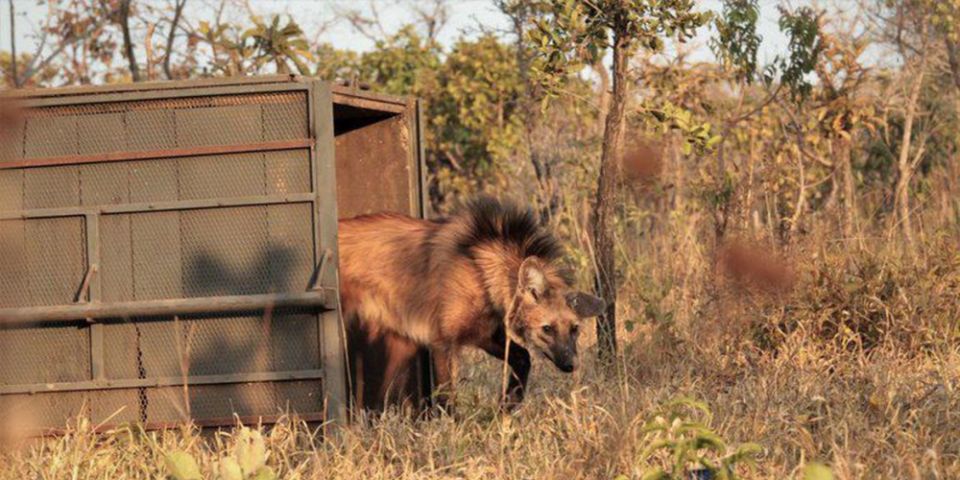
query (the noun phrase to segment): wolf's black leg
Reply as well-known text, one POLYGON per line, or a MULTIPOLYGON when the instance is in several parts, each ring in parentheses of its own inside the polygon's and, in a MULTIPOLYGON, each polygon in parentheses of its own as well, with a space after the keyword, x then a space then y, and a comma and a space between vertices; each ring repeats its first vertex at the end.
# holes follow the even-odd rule
POLYGON ((502 406, 509 411, 515 409, 523 400, 531 366, 531 360, 529 352, 520 345, 514 344, 509 345, 509 354, 506 350, 505 334, 501 328, 486 344, 481 346, 488 354, 507 362, 512 372, 509 379, 506 397, 502 406))

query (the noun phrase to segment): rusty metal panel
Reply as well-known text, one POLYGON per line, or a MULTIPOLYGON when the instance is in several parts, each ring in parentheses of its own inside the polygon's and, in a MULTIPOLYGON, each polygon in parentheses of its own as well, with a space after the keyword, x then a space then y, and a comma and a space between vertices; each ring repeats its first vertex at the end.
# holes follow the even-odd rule
POLYGON ((86 270, 86 262, 84 220, 78 217, 27 220, 24 225, 25 249, 32 305, 54 305, 72 303, 83 280, 86 270))
POLYGON ((0 297, 0 393, 0 415, 17 411, 41 428, 57 429, 70 415, 163 425, 193 417, 200 425, 233 424, 233 416, 268 419, 289 409, 314 420, 347 418, 344 332, 336 306, 338 179, 335 133, 351 160, 346 176, 362 176, 350 196, 365 202, 351 209, 418 213, 414 139, 408 100, 331 89, 328 84, 285 77, 271 80, 210 81, 19 93, 27 108, 23 123, 0 148, 0 297), (333 108, 340 100, 352 111, 333 108))
POLYGON ((29 169, 24 171, 24 208, 31 209, 65 207, 76 206, 80 204, 80 185, 79 166, 63 166, 43 169, 29 169))
POLYGON ((7 425, 18 425, 26 428, 44 431, 51 429, 61 429, 65 426, 64 419, 72 418, 81 415, 89 415, 89 395, 85 392, 69 392, 67 393, 45 393, 6 395, 0 396, 0 421, 7 425))
POLYGON ((357 128, 353 128, 336 136, 336 143, 338 204, 341 217, 346 218, 385 210, 409 214, 414 209, 410 200, 411 183, 410 144, 410 134, 407 121, 403 116, 397 115, 357 128))
POLYGON ((23 210, 23 195, 24 173, 22 170, 0 170, 0 212, 7 212, 23 210))
POLYGON ((78 145, 78 128, 77 123, 78 117, 74 115, 65 116, 29 116, 25 128, 25 159, 77 154, 78 145))
POLYGON ((100 272, 102 296, 102 302, 117 302, 134 300, 132 232, 130 215, 106 215, 101 217, 100 224, 100 233, 101 249, 104 253, 101 257, 100 272))
POLYGON ((243 154, 210 156, 179 159, 180 200, 208 198, 233 197, 260 195, 265 194, 265 168, 262 153, 247 153, 243 154))
POLYGON ((29 269, 26 252, 25 225, 26 221, 20 220, 0 221, 0 307, 21 307, 31 305, 28 273, 29 269))
POLYGON ((278 194, 305 193, 311 191, 311 172, 309 150, 287 150, 285 151, 268 152, 264 154, 265 162, 265 185, 267 194, 278 194))
POLYGON ((299 312, 274 314, 272 321, 265 325, 269 332, 272 370, 280 371, 313 370, 322 368, 320 360, 320 347, 316 340, 319 336, 316 315, 308 312, 299 312))
POLYGON ((264 257, 269 260, 268 268, 263 272, 268 289, 265 293, 271 293, 277 291, 302 291, 308 288, 314 265, 319 261, 314 257, 312 225, 302 220, 311 216, 310 204, 301 204, 268 206, 266 210, 268 241, 264 257))
POLYGON ((25 120, 23 117, 13 122, 13 125, 7 125, 4 129, 0 129, 0 162, 8 162, 22 160, 24 153, 24 142, 25 120))
POLYGON ((90 360, 89 329, 73 326, 63 328, 30 328, 5 331, 0 337, 0 361, 4 361, 4 368, 0 370, 0 384, 21 384, 66 382, 86 380, 90 374, 90 360))
POLYGON ((198 319, 184 318, 171 322, 145 322, 139 324, 141 338, 140 343, 144 374, 147 378, 162 377, 177 377, 184 374, 195 375, 210 375, 232 373, 269 372, 269 344, 263 321, 257 316, 247 317, 215 317, 198 319))
POLYGON ((130 203, 130 188, 129 184, 130 168, 129 164, 117 163, 115 164, 92 164, 78 166, 79 172, 80 198, 80 205, 87 206, 112 205, 130 203))
POLYGON ((263 104, 263 141, 273 141, 304 138, 309 138, 307 110, 307 103, 301 94, 295 97, 300 97, 294 102, 287 101, 283 103, 263 104))
POLYGON ((76 154, 89 154, 123 150, 127 148, 124 141, 125 135, 125 113, 105 113, 104 114, 90 115, 77 122, 78 136, 78 146, 76 154))
MULTIPOLYGON (((158 212, 131 216, 131 243, 132 251, 134 299, 141 300, 168 298, 180 298, 184 293, 182 274, 180 232, 181 225, 179 212, 158 212)), ((104 270, 103 275, 105 279, 112 274, 104 270)))
POLYGON ((262 111, 259 105, 240 105, 236 106, 224 106, 208 108, 176 110, 177 145, 181 147, 191 147, 211 145, 252 143, 262 141, 262 111))
POLYGON ((147 416, 151 422, 171 423, 184 421, 189 418, 220 418, 231 424, 231 418, 222 418, 223 412, 233 412, 242 417, 268 414, 277 415, 287 411, 314 412, 322 410, 322 381, 308 382, 259 383, 224 385, 215 385, 193 386, 186 390, 174 387, 151 390, 148 394, 147 403, 147 416))
POLYGON ((127 148, 134 151, 145 150, 162 150, 176 148, 176 127, 174 110, 136 110, 126 112, 125 116, 126 130, 126 142, 127 148))
POLYGON ((271 249, 267 239, 266 207, 244 207, 240 208, 201 210, 183 213, 181 233, 184 295, 190 297, 203 297, 215 295, 239 295, 269 292, 264 284, 271 262, 290 262, 284 252, 271 249))
POLYGON ((135 202, 145 202, 176 201, 179 196, 179 181, 178 166, 177 162, 163 161, 148 161, 146 162, 134 162, 129 165, 129 181, 130 201, 135 202))

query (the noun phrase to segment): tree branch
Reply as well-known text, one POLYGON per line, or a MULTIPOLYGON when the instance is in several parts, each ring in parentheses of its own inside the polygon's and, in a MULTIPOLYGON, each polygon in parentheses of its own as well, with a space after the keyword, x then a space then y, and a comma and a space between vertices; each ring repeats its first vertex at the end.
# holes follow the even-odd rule
POLYGON ((11 77, 13 81, 13 85, 16 89, 20 87, 20 81, 18 76, 17 53, 16 45, 15 22, 16 15, 13 0, 9 0, 10 26, 11 56, 11 77))
POLYGON ((166 49, 163 62, 163 67, 166 77, 172 80, 174 77, 171 70, 170 63, 172 55, 172 50, 176 31, 184 9, 187 0, 175 0, 174 18, 172 20, 169 33, 167 38, 166 49))
POLYGON ((125 54, 128 60, 128 64, 132 79, 135 83, 141 81, 141 77, 138 64, 136 60, 132 38, 129 23, 130 12, 132 0, 120 0, 118 24, 119 23, 122 31, 125 54))

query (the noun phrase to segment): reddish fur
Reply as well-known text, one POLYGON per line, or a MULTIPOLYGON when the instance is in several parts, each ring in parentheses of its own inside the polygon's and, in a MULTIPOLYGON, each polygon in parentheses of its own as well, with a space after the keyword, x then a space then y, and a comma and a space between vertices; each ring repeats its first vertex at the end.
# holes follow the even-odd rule
MULTIPOLYGON (((388 355, 407 358, 415 354, 415 346, 428 346, 437 359, 436 368, 437 383, 451 387, 454 380, 454 360, 463 346, 475 346, 503 359, 503 345, 508 333, 515 343, 507 360, 517 373, 516 388, 520 397, 529 367, 529 355, 523 347, 533 347, 567 369, 575 365, 577 316, 567 304, 565 295, 570 293, 570 287, 555 262, 553 239, 535 223, 499 203, 488 203, 445 221, 427 221, 394 214, 379 214, 340 221, 339 232, 342 309, 353 331, 367 331, 368 339, 385 339, 388 355), (508 332, 504 327, 504 312, 517 294, 522 299, 518 322, 508 332), (522 264, 537 271, 541 292, 534 292, 519 275, 522 264), (556 330, 547 336, 540 329, 548 324, 556 330), (549 258, 528 255, 534 250, 549 258)), ((387 358, 384 383, 379 392, 364 391, 386 399, 386 388, 399 368, 387 358)))

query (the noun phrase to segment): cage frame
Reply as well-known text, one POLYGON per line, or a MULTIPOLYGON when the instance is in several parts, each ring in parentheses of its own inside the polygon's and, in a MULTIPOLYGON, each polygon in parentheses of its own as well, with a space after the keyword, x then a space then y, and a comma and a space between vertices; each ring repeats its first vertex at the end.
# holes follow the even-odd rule
MULTIPOLYGON (((0 170, 177 158, 240 153, 309 149, 311 193, 132 203, 83 207, 34 208, 0 212, 0 220, 22 220, 82 217, 84 226, 86 270, 80 290, 86 293, 86 302, 69 305, 0 308, 0 329, 69 323, 90 327, 90 374, 88 380, 10 385, 0 384, 0 395, 92 391, 197 385, 221 385, 300 380, 322 380, 325 411, 301 414, 303 420, 342 423, 348 420, 349 393, 344 327, 338 311, 337 242, 338 210, 334 142, 334 104, 341 104, 405 115, 414 148, 409 148, 410 176, 410 215, 425 217, 427 213, 421 105, 416 99, 386 96, 292 75, 193 80, 106 86, 14 91, 3 94, 26 108, 35 108, 286 92, 303 92, 307 99, 309 140, 274 141, 237 145, 211 146, 24 159, 0 163, 0 170), (103 215, 210 209, 308 203, 313 216, 314 252, 314 283, 307 291, 280 293, 105 302, 98 269, 102 261, 100 222, 103 215), (162 317, 197 313, 220 314, 306 307, 316 311, 320 369, 120 379, 106 378, 103 325, 120 318, 147 317, 161 321, 162 317)), ((238 417, 192 419, 201 427, 234 425, 238 417)), ((277 416, 266 414, 255 419, 269 423, 277 420, 277 416)), ((172 427, 172 423, 148 423, 147 428, 172 427)), ((240 416, 241 421, 254 421, 240 416)))

